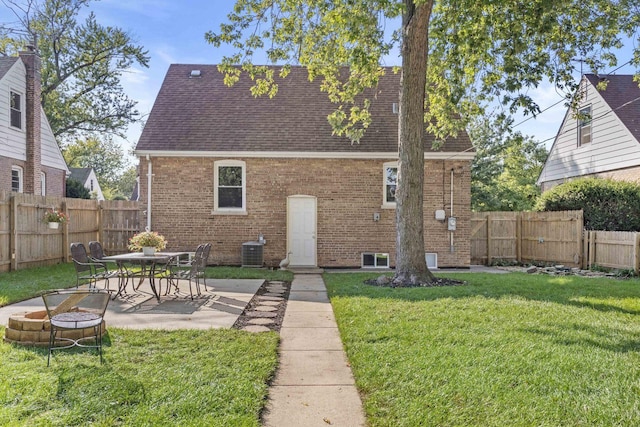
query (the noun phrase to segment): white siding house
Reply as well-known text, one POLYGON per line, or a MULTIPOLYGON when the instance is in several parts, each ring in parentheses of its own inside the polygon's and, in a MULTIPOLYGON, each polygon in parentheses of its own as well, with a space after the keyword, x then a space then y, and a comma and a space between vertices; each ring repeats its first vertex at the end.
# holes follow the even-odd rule
POLYGON ((34 51, 21 53, 21 57, 0 57, 0 190, 19 191, 35 194, 65 196, 65 180, 69 171, 40 103, 39 60, 34 51), (27 113, 33 108, 37 109, 34 115, 27 113), (20 179, 19 186, 15 179, 20 179))
POLYGON ((592 74, 587 74, 582 78, 577 96, 579 97, 578 114, 568 109, 537 183, 544 192, 554 186, 575 178, 585 176, 604 177, 632 181, 640 180, 640 89, 631 75, 612 75, 601 78, 592 74), (598 89, 599 83, 607 88, 598 89))

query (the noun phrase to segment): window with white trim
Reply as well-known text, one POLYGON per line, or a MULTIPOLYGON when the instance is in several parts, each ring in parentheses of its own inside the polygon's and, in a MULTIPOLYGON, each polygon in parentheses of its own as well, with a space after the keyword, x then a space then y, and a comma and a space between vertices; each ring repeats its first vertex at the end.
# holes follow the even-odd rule
POLYGON ((362 253, 362 268, 389 268, 389 253, 362 253))
POLYGON ((16 192, 23 193, 23 169, 18 166, 12 166, 11 173, 11 191, 16 192))
POLYGON ((22 96, 18 93, 10 90, 10 125, 15 128, 22 129, 22 104, 21 102, 22 96))
POLYGON ((46 195, 46 174, 43 172, 41 172, 41 195, 44 196, 46 195))
POLYGON ((398 169, 397 162, 388 162, 383 164, 383 203, 382 207, 391 208, 395 208, 396 204, 396 194, 398 173, 398 169))
POLYGON ((246 165, 244 161, 234 160, 223 160, 214 162, 214 212, 219 213, 246 213, 246 165))
POLYGON ((591 106, 587 106, 579 110, 578 119, 578 146, 590 143, 592 139, 591 112, 591 106))

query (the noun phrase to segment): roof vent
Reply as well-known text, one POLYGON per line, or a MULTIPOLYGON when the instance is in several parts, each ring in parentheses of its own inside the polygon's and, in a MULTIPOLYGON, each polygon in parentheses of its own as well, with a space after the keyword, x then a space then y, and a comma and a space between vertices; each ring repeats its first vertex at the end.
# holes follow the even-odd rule
POLYGON ((399 112, 398 103, 392 103, 392 110, 394 114, 398 114, 399 112))
POLYGON ((190 76, 191 78, 196 77, 201 77, 201 71, 199 70, 192 70, 190 74, 190 76))

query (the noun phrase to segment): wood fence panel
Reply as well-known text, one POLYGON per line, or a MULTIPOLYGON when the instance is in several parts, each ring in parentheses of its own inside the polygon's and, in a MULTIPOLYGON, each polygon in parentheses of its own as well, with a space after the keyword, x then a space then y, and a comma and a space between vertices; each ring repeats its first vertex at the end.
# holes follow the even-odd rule
POLYGON ((121 201, 106 201, 101 204, 101 217, 102 232, 101 241, 106 252, 110 254, 116 254, 128 252, 127 246, 130 238, 135 234, 140 231, 140 214, 139 205, 136 203, 121 201))
POLYGON ((570 266, 580 267, 582 259, 582 236, 583 220, 582 211, 563 211, 559 212, 522 212, 522 229, 521 233, 522 257, 522 262, 547 262, 563 264, 570 266))
POLYGON ((11 266, 11 227, 10 204, 10 193, 0 189, 0 272, 9 271, 11 266))
POLYGON ((471 217, 471 264, 478 265, 487 265, 488 261, 487 242, 488 238, 487 229, 487 217, 489 216, 489 212, 472 212, 471 217))
POLYGON ((106 247, 117 252, 125 252, 128 239, 139 230, 139 202, 117 201, 98 202, 94 200, 48 197, 0 191, 0 272, 59 263, 69 259, 69 246, 71 242, 81 242, 87 245, 90 240, 98 240, 104 235, 109 242, 106 247), (49 229, 43 218, 46 210, 52 208, 60 210, 69 215, 70 221, 58 229, 49 229), (108 226, 101 222, 101 218, 107 218, 108 226))
POLYGON ((589 246, 594 253, 589 255, 590 267, 594 265, 610 268, 619 269, 636 269, 637 245, 637 237, 639 233, 633 232, 594 231, 588 234, 591 241, 589 246))
POLYGON ((579 266, 582 259, 582 234, 583 222, 582 211, 568 211, 564 212, 473 212, 471 219, 471 264, 490 264, 494 261, 500 260, 524 262, 528 261, 560 263, 572 266, 579 266))

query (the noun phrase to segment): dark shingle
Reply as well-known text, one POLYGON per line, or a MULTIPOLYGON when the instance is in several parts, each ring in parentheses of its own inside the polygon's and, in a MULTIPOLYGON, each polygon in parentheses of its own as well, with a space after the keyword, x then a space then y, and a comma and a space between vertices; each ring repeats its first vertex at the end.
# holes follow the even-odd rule
POLYGON ((585 76, 595 87, 603 78, 608 80, 605 90, 600 90, 599 93, 636 139, 640 142, 640 89, 638 82, 634 82, 634 75, 609 75, 605 77, 601 77, 591 74, 585 74, 585 76))
POLYGON ((70 178, 76 180, 80 182, 84 185, 86 182, 92 170, 92 168, 69 168, 69 169, 71 173, 69 177, 70 178))
MULTIPOLYGON (((245 151, 272 152, 276 151, 299 152, 397 152, 397 115, 392 112, 392 104, 398 102, 399 84, 400 77, 389 68, 376 89, 375 97, 371 97, 372 124, 359 144, 351 144, 347 138, 334 136, 326 117, 336 108, 319 88, 319 81, 309 82, 307 71, 304 67, 293 67, 289 76, 284 79, 276 78, 279 87, 278 94, 273 98, 253 96, 249 89, 253 82, 244 73, 239 82, 230 88, 223 84, 223 75, 219 73, 215 65, 174 64, 170 66, 151 113, 135 149, 144 151, 245 151), (200 70, 200 77, 190 77, 191 70, 200 70)), ((455 139, 449 139, 440 151, 456 152, 470 150, 471 144, 468 135, 463 132, 455 139)), ((424 145, 430 149, 433 138, 427 137, 424 145)))
POLYGON ((18 57, 0 57, 0 79, 2 79, 8 71, 15 63, 18 59, 18 57))

